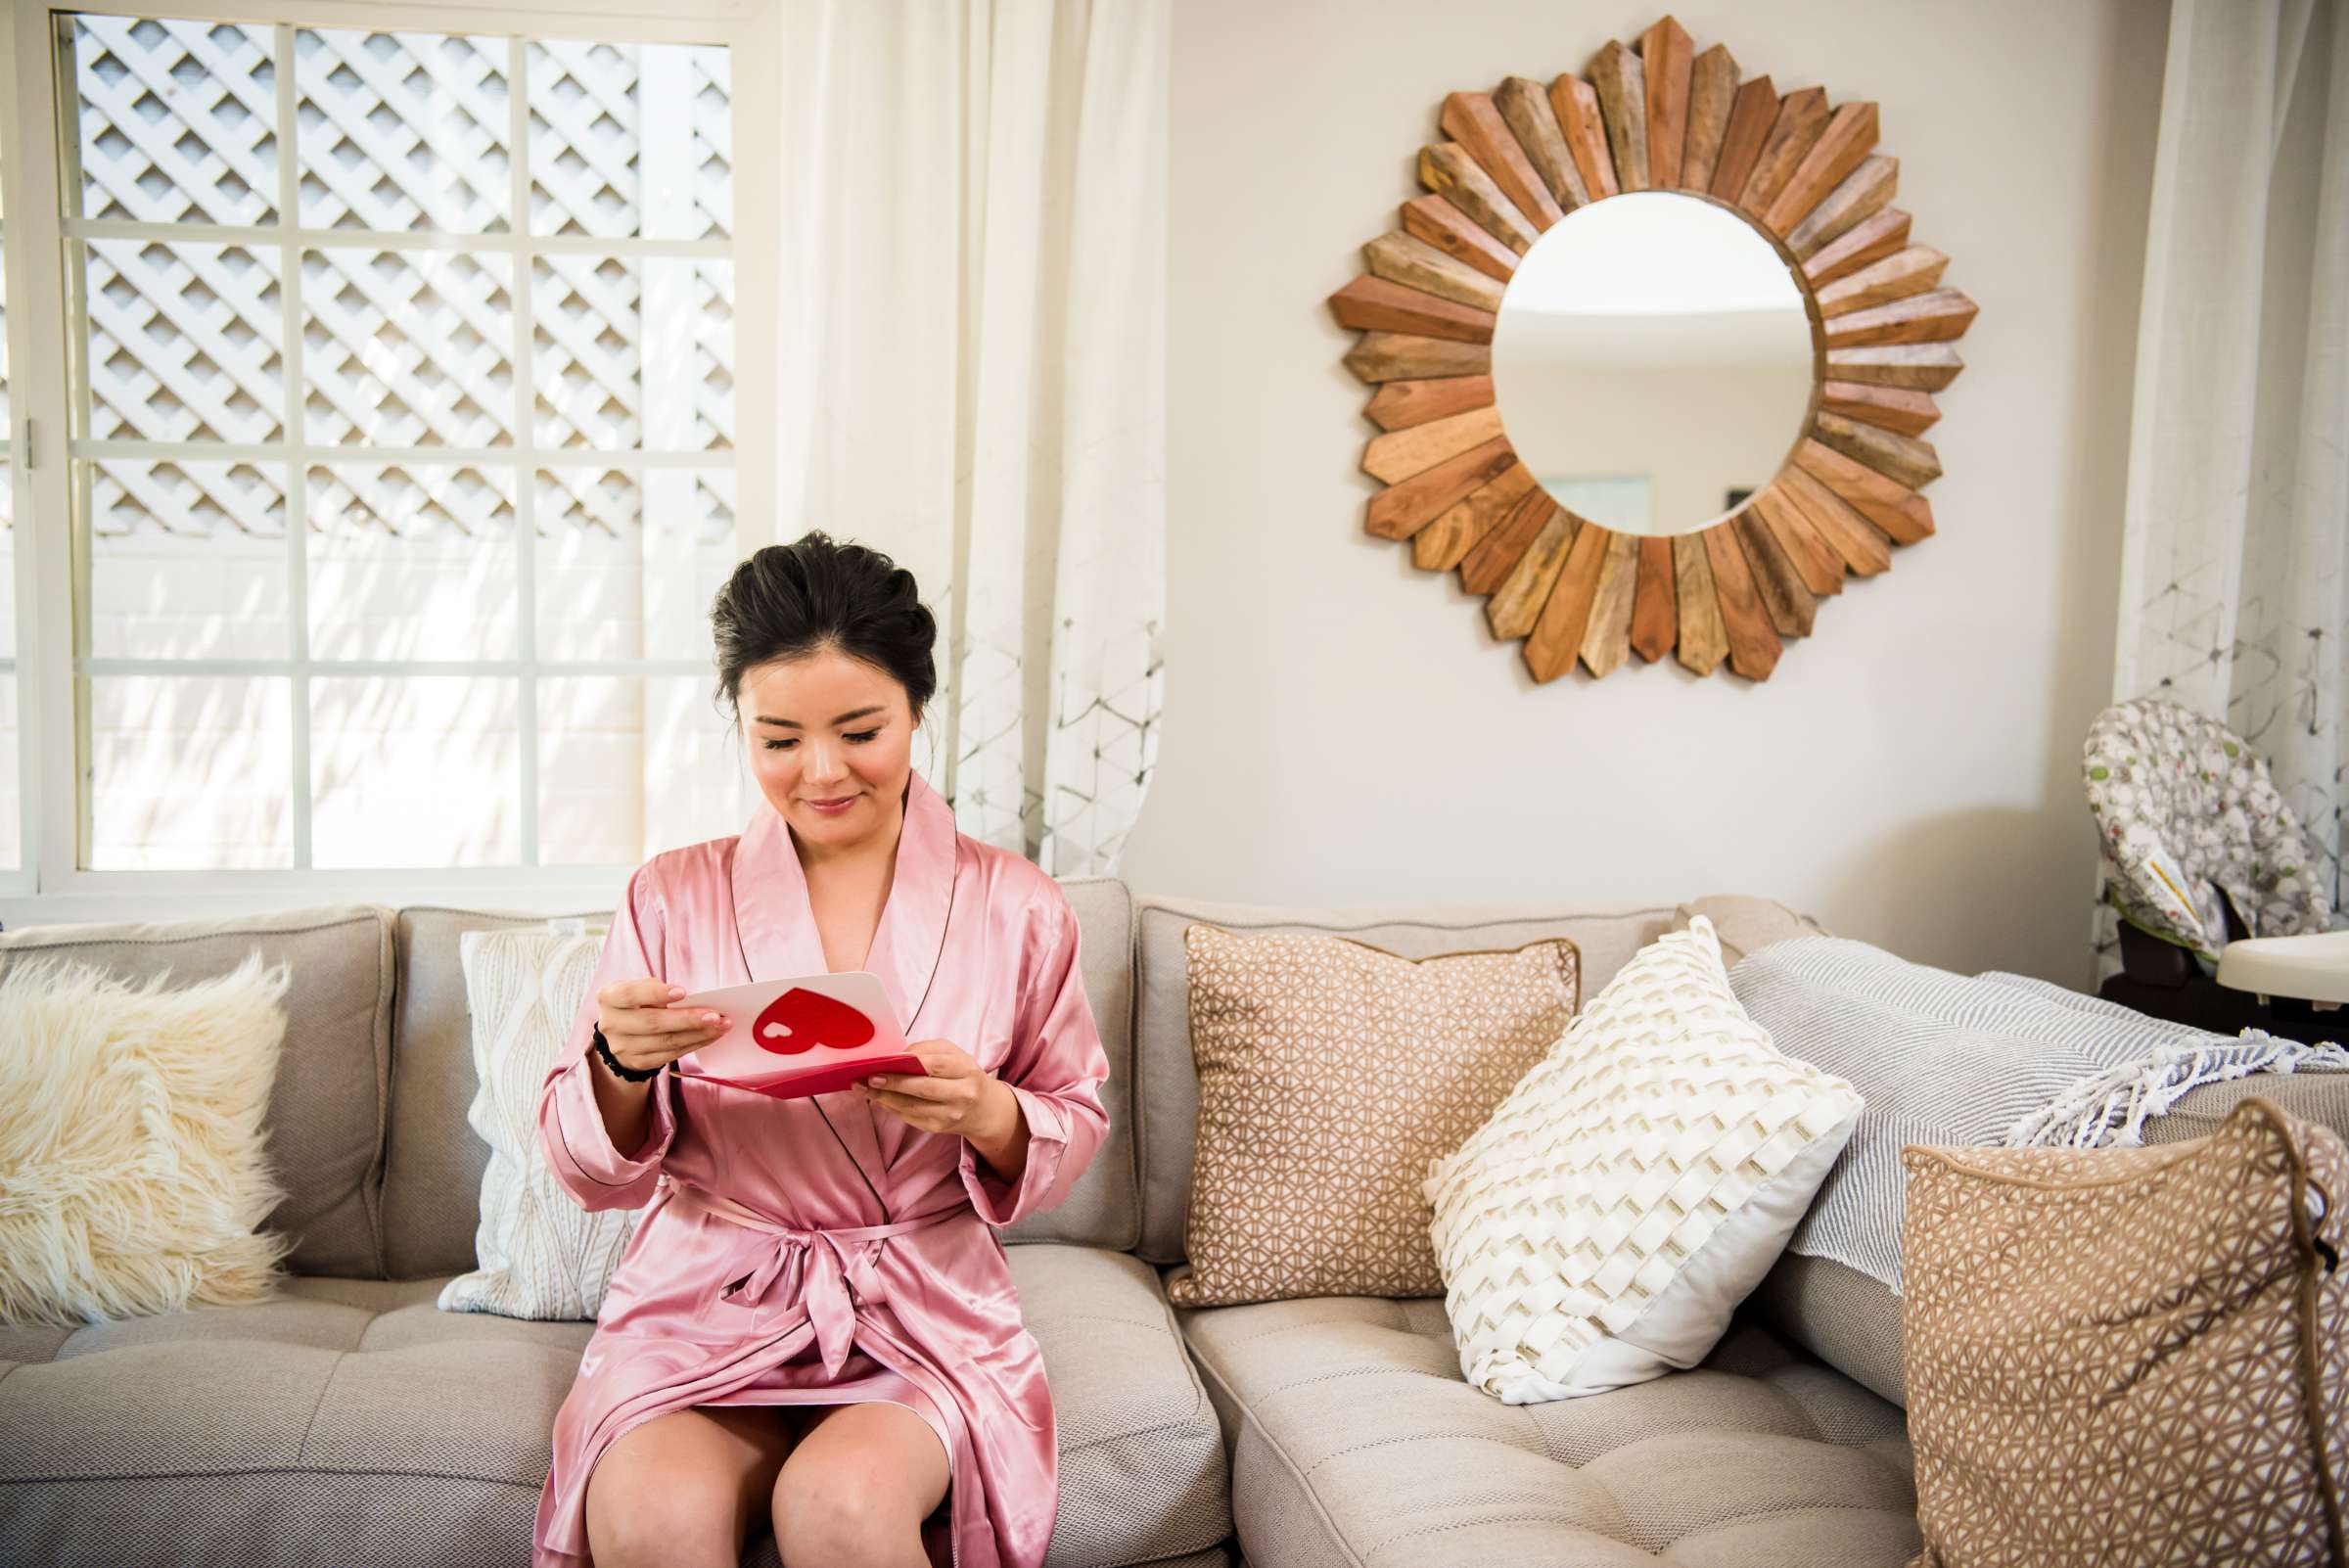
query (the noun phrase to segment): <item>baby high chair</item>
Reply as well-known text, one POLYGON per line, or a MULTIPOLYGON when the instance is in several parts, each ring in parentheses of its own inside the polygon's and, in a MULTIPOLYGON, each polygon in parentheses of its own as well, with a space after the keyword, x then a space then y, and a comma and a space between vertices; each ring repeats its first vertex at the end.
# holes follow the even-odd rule
POLYGON ((2299 821, 2273 783, 2267 761, 2225 726, 2173 703, 2142 697, 2109 707, 2091 724, 2084 750, 2084 783, 2099 838, 2105 898, 2119 912, 2122 970, 2099 987, 2099 995, 2146 1013, 2232 1036, 2247 1026, 2309 1042, 2349 1036, 2349 1016, 2336 1011, 2349 997, 2349 931, 2331 931, 2331 900, 2299 821))

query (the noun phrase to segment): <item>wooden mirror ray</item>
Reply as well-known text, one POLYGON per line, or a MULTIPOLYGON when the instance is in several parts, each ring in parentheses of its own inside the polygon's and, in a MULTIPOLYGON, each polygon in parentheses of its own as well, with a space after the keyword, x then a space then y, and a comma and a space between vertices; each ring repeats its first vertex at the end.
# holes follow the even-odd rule
POLYGON ((1941 282, 1949 257, 1911 239, 1911 215, 1893 207, 1899 161, 1880 151, 1873 102, 1830 103, 1820 86, 1780 93, 1767 74, 1745 80, 1725 44, 1694 54, 1690 36, 1667 14, 1632 45, 1610 40, 1576 73, 1449 94, 1416 168, 1426 193, 1402 204, 1396 228, 1363 246, 1364 272, 1328 300, 1339 324, 1361 333, 1344 364, 1372 390, 1362 469, 1386 486, 1368 500, 1366 530, 1409 546, 1417 568, 1457 572, 1463 588, 1483 596, 1494 636, 1516 640, 1537 683, 1580 666, 1593 678, 1670 654, 1699 677, 1723 667, 1752 682, 1768 679, 1788 642, 1813 631, 1821 600, 1889 568, 1894 552, 1936 531, 1924 488, 1942 470, 1924 432, 1940 418, 1934 397, 1963 367, 1954 346, 1977 313, 1973 301, 1941 282), (1601 527, 1553 500, 1510 443, 1495 394, 1491 348, 1507 286, 1535 240, 1576 208, 1636 191, 1685 192, 1737 211, 1775 246, 1804 293, 1816 334, 1813 395, 1788 456, 1771 482, 1711 527, 1673 535, 1634 534, 1601 527))

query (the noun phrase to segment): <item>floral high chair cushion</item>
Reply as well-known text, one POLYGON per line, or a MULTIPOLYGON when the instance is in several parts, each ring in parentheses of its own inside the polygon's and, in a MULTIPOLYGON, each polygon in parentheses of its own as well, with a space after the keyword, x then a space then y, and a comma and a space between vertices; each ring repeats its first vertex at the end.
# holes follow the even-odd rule
POLYGON ((2250 937, 2265 938, 2329 930, 2330 896, 2318 877, 2300 821, 2274 785, 2267 762, 2224 725, 2170 702, 2141 697, 2109 707, 2091 724, 2084 750, 2084 778, 2089 804, 2098 829, 2106 897, 2132 925, 2215 960, 2230 933, 2221 899, 2230 900, 2250 937))

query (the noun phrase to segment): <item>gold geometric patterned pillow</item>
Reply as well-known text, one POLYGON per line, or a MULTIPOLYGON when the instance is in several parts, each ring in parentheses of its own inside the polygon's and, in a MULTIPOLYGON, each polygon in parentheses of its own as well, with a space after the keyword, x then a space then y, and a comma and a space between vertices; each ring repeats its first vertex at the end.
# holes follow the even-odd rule
POLYGON ((2328 1565, 2343 1562, 2342 1486, 2349 1481, 2349 1270, 2337 1267, 2349 1233, 2349 1147, 2332 1131, 2253 1095, 2207 1136, 2156 1146, 2096 1149, 1909 1146, 1903 1241, 1905 1378, 1922 1550, 1911 1568, 2088 1564, 2124 1568, 2196 1564, 2328 1565))
POLYGON ((1463 952, 1411 960, 1348 939, 1313 933, 1242 934, 1196 922, 1186 928, 1189 1031, 1201 1091, 1183 1266, 1168 1277, 1168 1296, 1178 1307, 1220 1306, 1321 1295, 1422 1297, 1444 1294, 1421 1186, 1430 1160, 1459 1147, 1566 1030, 1579 1003, 1580 950, 1570 939, 1545 939, 1515 949, 1463 952))

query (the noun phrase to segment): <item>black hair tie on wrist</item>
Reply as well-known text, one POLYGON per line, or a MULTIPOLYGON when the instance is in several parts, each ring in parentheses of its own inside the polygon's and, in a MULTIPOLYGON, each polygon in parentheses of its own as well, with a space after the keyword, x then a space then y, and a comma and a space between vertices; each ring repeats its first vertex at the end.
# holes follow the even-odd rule
POLYGON ((593 1046, 609 1069, 621 1079, 630 1082, 643 1082, 657 1077, 668 1064, 664 1063, 648 1069, 638 1070, 625 1067, 613 1054, 598 1022, 593 1030, 593 1046))

